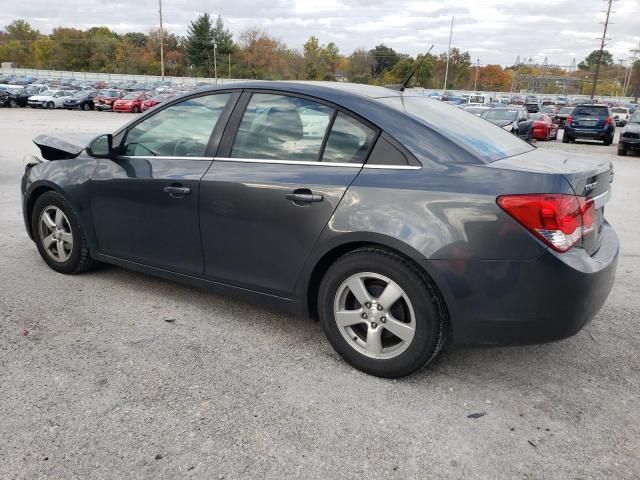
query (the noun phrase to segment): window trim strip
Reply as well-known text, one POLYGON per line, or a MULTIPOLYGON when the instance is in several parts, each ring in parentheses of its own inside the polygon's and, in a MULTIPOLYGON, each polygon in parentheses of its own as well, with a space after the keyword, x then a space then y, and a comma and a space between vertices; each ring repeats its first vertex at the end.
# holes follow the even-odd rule
POLYGON ((283 160, 267 159, 232 158, 227 157, 214 157, 214 161, 228 162, 245 163, 283 164, 294 165, 307 165, 312 166, 337 167, 376 169, 405 170, 417 170, 422 168, 421 166, 401 165, 384 165, 380 164, 372 165, 357 163, 326 162, 308 161, 283 160))

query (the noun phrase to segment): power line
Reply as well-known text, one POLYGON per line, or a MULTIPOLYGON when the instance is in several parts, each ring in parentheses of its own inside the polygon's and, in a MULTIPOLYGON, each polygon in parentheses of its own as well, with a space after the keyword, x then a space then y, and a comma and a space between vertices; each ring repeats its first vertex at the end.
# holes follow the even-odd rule
POLYGON ((613 0, 608 0, 608 6, 607 8, 603 34, 601 40, 601 44, 599 52, 597 61, 595 74, 590 98, 593 99, 595 94, 600 68, 602 61, 603 52, 605 44, 606 37, 613 0))

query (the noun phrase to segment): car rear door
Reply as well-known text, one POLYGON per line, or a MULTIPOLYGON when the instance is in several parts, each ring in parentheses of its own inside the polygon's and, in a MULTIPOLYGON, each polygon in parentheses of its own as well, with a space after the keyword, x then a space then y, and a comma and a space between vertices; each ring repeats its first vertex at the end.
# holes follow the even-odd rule
POLYGON ((99 252, 102 254, 180 273, 201 276, 204 271, 198 212, 200 180, 210 166, 225 124, 240 93, 223 92, 203 94, 179 101, 144 117, 123 133, 118 155, 114 160, 102 159, 92 177, 91 190, 91 210, 99 252))
POLYGON ((207 278, 224 283, 285 297, 291 294, 303 264, 348 187, 359 173, 378 132, 374 127, 329 105, 313 99, 276 92, 246 91, 237 106, 229 123, 220 149, 211 167, 202 180, 200 195, 200 217, 207 278))

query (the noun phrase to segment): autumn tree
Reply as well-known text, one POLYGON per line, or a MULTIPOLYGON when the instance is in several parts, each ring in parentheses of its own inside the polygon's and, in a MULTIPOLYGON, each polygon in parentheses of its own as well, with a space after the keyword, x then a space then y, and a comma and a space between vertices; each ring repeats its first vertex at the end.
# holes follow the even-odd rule
POLYGON ((488 65, 479 69, 478 74, 478 80, 477 85, 479 90, 496 91, 507 91, 510 89, 512 77, 499 65, 488 65))
POLYGON ((374 58, 375 62, 372 73, 373 76, 382 76, 385 71, 390 71, 400 59, 398 55, 393 49, 382 44, 381 44, 370 50, 369 54, 374 58))

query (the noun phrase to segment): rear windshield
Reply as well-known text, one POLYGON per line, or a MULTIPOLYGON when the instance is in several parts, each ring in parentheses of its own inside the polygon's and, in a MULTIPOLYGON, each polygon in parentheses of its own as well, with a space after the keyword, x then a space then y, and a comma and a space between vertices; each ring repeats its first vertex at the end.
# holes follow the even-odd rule
POLYGON ((579 106, 574 109, 573 116, 598 116, 596 117, 604 116, 608 116, 608 107, 604 106, 579 106))
POLYGON ((559 113, 562 114, 571 114, 572 110, 573 112, 573 107, 565 107, 561 109, 559 113))
POLYGON ((517 117, 518 111, 514 109, 496 109, 494 110, 490 110, 486 111, 482 114, 482 118, 489 120, 509 120, 514 121, 517 117))
POLYGON ((617 107, 619 108, 612 108, 612 112, 617 113, 628 113, 627 109, 617 107))
POLYGON ((407 113, 415 117, 472 154, 482 161, 487 163, 531 151, 534 147, 501 128, 479 117, 452 105, 424 97, 396 97, 378 98, 380 102, 407 113))

